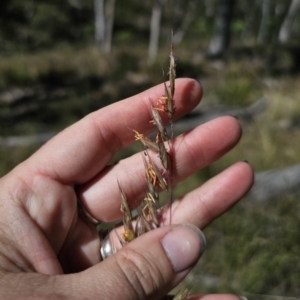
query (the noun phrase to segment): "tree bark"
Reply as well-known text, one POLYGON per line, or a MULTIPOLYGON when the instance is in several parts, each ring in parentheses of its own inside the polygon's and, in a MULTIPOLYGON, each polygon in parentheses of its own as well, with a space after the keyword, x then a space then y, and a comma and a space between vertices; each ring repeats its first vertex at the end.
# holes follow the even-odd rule
POLYGON ((288 11, 281 26, 279 33, 278 39, 281 43, 285 43, 289 41, 292 29, 292 28, 296 15, 297 14, 300 7, 300 0, 292 0, 289 7, 288 11))
POLYGON ((235 0, 220 0, 219 9, 216 17, 215 26, 215 33, 209 45, 207 53, 209 57, 219 57, 223 55, 229 46, 231 33, 230 28, 235 0))
POLYGON ((157 56, 159 42, 160 28, 161 18, 163 6, 164 6, 167 0, 157 0, 154 5, 152 11, 151 21, 150 26, 150 37, 148 55, 148 60, 149 64, 152 64, 155 60, 157 56))

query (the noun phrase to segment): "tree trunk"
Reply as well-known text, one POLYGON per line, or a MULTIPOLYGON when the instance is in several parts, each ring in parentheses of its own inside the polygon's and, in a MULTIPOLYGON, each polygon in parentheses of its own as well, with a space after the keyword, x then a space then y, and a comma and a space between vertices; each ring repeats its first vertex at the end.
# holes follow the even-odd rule
POLYGON ((275 8, 275 21, 276 19, 275 26, 275 32, 273 37, 277 42, 280 29, 289 10, 291 2, 291 0, 290 0, 286 2, 280 1, 278 2, 275 8))
POLYGON ((95 25, 95 43, 97 47, 101 49, 103 45, 105 37, 105 26, 104 7, 104 0, 94 0, 94 5, 95 25))
POLYGON ((279 33, 278 39, 281 43, 285 43, 289 41, 291 33, 293 23, 300 6, 300 0, 292 0, 289 7, 288 11, 281 26, 279 33))
POLYGON ((256 29, 257 16, 259 12, 261 3, 261 0, 257 0, 253 2, 255 3, 248 3, 249 7, 248 6, 248 11, 244 12, 246 13, 245 25, 244 28, 242 32, 241 38, 242 42, 244 45, 248 45, 251 44, 251 36, 253 39, 254 32, 256 32, 255 27, 256 29))
POLYGON ((115 0, 107 0, 106 4, 104 5, 105 0, 94 0, 95 20, 95 42, 97 47, 102 51, 106 53, 109 53, 111 49, 111 45, 112 35, 113 30, 114 14, 115 0))
POLYGON ((275 5, 275 1, 273 0, 263 0, 262 7, 262 14, 259 31, 258 30, 257 44, 259 45, 263 45, 269 43, 271 39, 272 30, 274 25, 275 5))
POLYGON ((209 45, 207 53, 209 57, 219 57, 223 55, 229 46, 231 33, 230 28, 235 0, 220 0, 219 9, 216 17, 215 26, 215 33, 209 45))
POLYGON ((105 38, 103 48, 105 49, 103 49, 105 53, 110 53, 111 47, 112 35, 113 31, 114 15, 115 1, 117 0, 108 0, 106 4, 105 15, 105 38))
POLYGON ((206 18, 210 19, 211 18, 214 16, 216 3, 215 2, 214 0, 205 0, 205 14, 206 18))
POLYGON ((154 5, 152 11, 151 21, 150 26, 150 37, 148 55, 148 60, 149 64, 152 64, 155 60, 157 56, 159 40, 160 30, 160 26, 162 11, 163 7, 167 0, 157 0, 154 5))

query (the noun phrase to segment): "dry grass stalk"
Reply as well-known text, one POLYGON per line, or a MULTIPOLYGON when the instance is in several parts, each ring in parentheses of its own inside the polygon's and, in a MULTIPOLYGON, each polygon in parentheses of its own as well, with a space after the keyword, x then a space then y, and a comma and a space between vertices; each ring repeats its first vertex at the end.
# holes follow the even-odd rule
POLYGON ((180 291, 174 296, 173 300, 187 300, 189 298, 190 294, 190 293, 189 289, 184 289, 180 291))
MULTIPOLYGON (((123 213, 123 221, 124 231, 119 238, 122 245, 126 244, 142 234, 148 231, 158 227, 162 224, 161 218, 162 214, 159 210, 159 191, 164 190, 168 192, 169 196, 169 203, 170 209, 172 202, 172 160, 171 158, 172 154, 170 140, 168 133, 162 119, 163 114, 166 115, 171 125, 171 137, 173 137, 173 118, 175 110, 174 102, 175 82, 176 71, 175 70, 175 61, 173 53, 173 46, 171 44, 169 74, 169 87, 164 81, 164 95, 158 98, 155 106, 151 108, 152 116, 150 123, 155 125, 157 132, 155 142, 132 128, 136 141, 140 141, 143 145, 144 151, 142 155, 145 169, 145 175, 148 189, 144 199, 138 209, 138 216, 136 222, 135 229, 132 220, 132 213, 130 209, 125 195, 119 183, 119 187, 121 198, 121 210, 123 213), (148 151, 148 149, 157 154, 160 160, 160 168, 154 163, 148 151)), ((171 220, 171 211, 170 218, 171 220)))
POLYGON ((184 283, 182 286, 173 298, 172 300, 188 300, 192 296, 191 293, 192 287, 195 282, 198 278, 198 275, 195 275, 189 283, 184 283))
POLYGON ((123 245, 131 241, 136 238, 135 232, 133 228, 132 217, 132 213, 129 207, 127 199, 121 187, 119 181, 118 183, 121 196, 121 210, 123 213, 123 219, 124 231, 121 236, 122 242, 120 239, 121 244, 123 245))

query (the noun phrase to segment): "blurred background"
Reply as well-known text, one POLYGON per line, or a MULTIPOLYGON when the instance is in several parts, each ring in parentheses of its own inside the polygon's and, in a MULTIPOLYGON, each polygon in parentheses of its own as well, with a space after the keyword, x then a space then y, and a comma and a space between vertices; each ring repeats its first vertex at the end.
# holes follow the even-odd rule
MULTIPOLYGON (((199 172, 176 187, 176 196, 181 195, 205 181, 238 160, 247 159, 256 173, 256 183, 251 192, 234 208, 205 229, 208 245, 206 253, 186 282, 196 292, 233 292, 251 299, 296 299, 300 293, 300 236, 299 232, 300 218, 299 194, 300 186, 300 128, 300 94, 299 87, 300 65, 300 0, 154 0, 150 1, 132 0, 65 0, 0 0, 0 177, 6 173, 36 150, 54 134, 91 112, 109 104, 135 94, 163 81, 162 68, 167 74, 172 30, 177 67, 177 77, 191 77, 200 81, 204 90, 203 102, 193 112, 175 125, 176 134, 221 115, 228 114, 237 116, 243 127, 244 135, 238 146, 219 161, 199 172)), ((115 159, 120 159, 140 150, 140 146, 134 145, 118 154, 115 159)))

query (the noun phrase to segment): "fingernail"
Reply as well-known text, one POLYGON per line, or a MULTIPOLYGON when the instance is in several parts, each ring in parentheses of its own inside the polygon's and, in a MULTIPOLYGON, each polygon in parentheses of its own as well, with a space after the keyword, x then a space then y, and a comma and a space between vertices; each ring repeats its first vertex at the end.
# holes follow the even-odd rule
POLYGON ((205 249, 206 245, 206 240, 204 235, 201 230, 193 225, 188 224, 182 225, 176 227, 166 235, 164 237, 161 242, 162 245, 172 265, 175 272, 178 273, 187 269, 193 266, 199 259, 203 253, 205 249))

